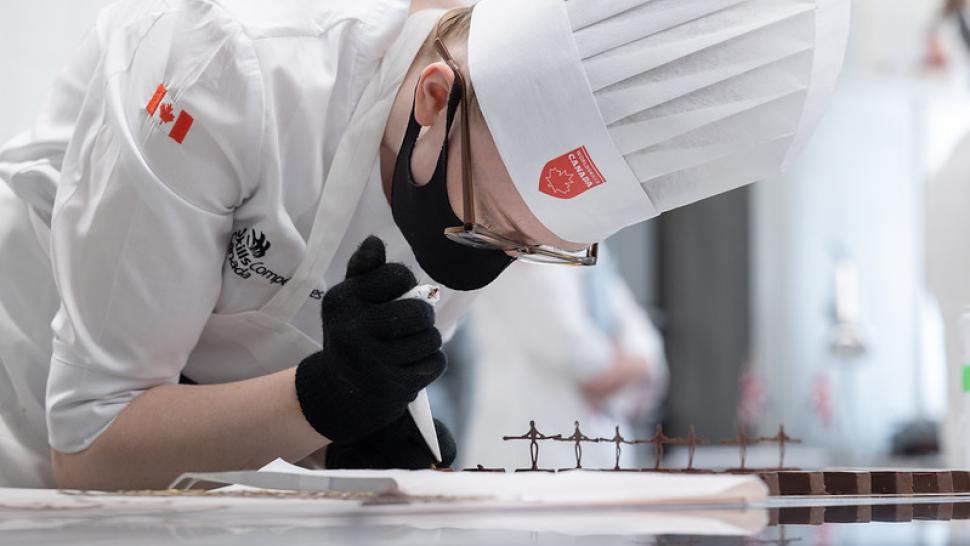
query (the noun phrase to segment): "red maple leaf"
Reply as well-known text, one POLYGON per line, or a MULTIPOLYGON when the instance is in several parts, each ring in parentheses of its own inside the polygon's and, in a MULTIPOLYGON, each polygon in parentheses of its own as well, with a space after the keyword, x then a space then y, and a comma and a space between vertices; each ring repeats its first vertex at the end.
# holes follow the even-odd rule
POLYGON ((173 114, 173 105, 170 103, 165 103, 161 105, 160 112, 160 118, 163 124, 168 123, 174 121, 175 118, 173 114))
POLYGON ((571 173, 566 173, 560 169, 556 168, 551 168, 548 173, 545 179, 549 187, 553 192, 563 194, 569 194, 572 188, 574 175, 571 173))

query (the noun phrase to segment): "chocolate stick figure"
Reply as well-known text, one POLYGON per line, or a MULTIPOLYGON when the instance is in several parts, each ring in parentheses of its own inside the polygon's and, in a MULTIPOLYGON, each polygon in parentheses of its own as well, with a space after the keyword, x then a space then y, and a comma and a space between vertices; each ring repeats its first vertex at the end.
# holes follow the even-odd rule
POLYGON ((744 427, 738 425, 738 439, 721 442, 725 445, 736 445, 739 447, 740 461, 740 470, 742 471, 746 470, 746 458, 747 446, 750 440, 750 439, 744 427))
POLYGON ((573 435, 565 438, 556 438, 555 441, 570 441, 575 443, 575 448, 576 464, 575 469, 582 469, 582 442, 588 442, 599 443, 600 439, 593 439, 588 437, 581 432, 579 422, 575 420, 575 430, 573 435))
POLYGON ((693 462, 697 444, 703 442, 697 436, 693 425, 690 425, 687 437, 665 438, 667 439, 663 442, 668 445, 686 445, 688 450, 688 464, 685 471, 693 471, 693 462))
POLYGON ((631 445, 634 443, 626 440, 620 433, 619 426, 615 426, 615 435, 611 438, 599 438, 594 441, 599 442, 607 442, 615 444, 615 464, 612 471, 621 471, 620 463, 622 452, 622 445, 625 444, 631 445))
POLYGON ((670 443, 678 443, 664 434, 662 424, 657 424, 655 434, 650 440, 637 440, 633 442, 636 444, 653 444, 655 448, 655 463, 654 470, 660 470, 664 454, 664 445, 670 443))
POLYGON ((766 441, 773 442, 777 442, 779 446, 779 464, 778 469, 780 470, 784 469, 785 449, 786 444, 800 444, 802 440, 795 439, 789 436, 785 432, 784 425, 780 425, 779 430, 777 435, 773 437, 763 439, 766 441))
POLYGON ((534 420, 530 422, 530 427, 528 432, 521 436, 507 436, 503 437, 503 441, 516 440, 530 440, 531 467, 531 471, 538 471, 539 440, 556 440, 561 439, 561 435, 549 436, 543 434, 538 431, 534 420))
POLYGON ((693 470, 693 464, 695 452, 698 441, 695 431, 694 425, 689 425, 689 432, 687 437, 688 455, 688 463, 687 470, 689 471, 693 470))
POLYGON ((738 428, 739 432, 738 439, 739 443, 740 457, 740 461, 741 463, 740 468, 742 471, 746 469, 746 459, 748 439, 747 433, 744 428, 739 426, 738 428))

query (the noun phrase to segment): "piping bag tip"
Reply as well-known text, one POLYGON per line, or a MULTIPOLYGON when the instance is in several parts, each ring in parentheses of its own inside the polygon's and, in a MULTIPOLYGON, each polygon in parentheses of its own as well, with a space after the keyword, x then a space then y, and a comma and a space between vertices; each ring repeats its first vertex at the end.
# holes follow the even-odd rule
MULTIPOLYGON (((418 394, 416 398, 408 407, 409 412, 424 440, 438 463, 442 462, 441 452, 430 404, 430 400, 426 389, 422 389, 418 394)), ((422 285, 414 288, 399 299, 418 299, 427 302, 434 307, 440 299, 440 287, 428 285, 422 285)))
POLYGON ((435 459, 437 463, 441 463, 442 459, 440 447, 431 411, 427 390, 421 390, 414 402, 407 407, 417 427, 435 459))

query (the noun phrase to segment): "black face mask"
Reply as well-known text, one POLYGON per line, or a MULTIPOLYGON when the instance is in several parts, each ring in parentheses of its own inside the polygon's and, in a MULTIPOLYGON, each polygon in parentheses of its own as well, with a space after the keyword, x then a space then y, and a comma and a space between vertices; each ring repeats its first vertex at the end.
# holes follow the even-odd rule
POLYGON ((448 138, 461 97, 460 85, 454 85, 449 100, 445 138, 434 174, 425 186, 414 185, 411 166, 413 153, 421 128, 415 117, 413 106, 409 123, 394 169, 391 201, 394 220, 412 249, 421 268, 437 282, 451 289, 463 291, 477 290, 493 282, 515 259, 501 251, 477 249, 459 244, 448 239, 444 234, 445 229, 463 225, 463 221, 455 215, 449 201, 447 186, 448 138))

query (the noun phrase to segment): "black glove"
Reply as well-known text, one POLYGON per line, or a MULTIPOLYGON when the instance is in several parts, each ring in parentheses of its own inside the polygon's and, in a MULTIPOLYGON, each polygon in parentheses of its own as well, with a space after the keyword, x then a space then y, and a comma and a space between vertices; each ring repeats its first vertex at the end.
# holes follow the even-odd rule
POLYGON ((327 449, 326 464, 327 469, 397 469, 416 470, 433 468, 448 468, 453 464, 457 454, 456 444, 452 435, 445 425, 436 419, 434 420, 442 459, 438 464, 409 413, 405 413, 398 420, 384 428, 355 442, 331 444, 327 449))
POLYGON ((297 394, 304 416, 317 432, 335 442, 351 442, 383 428, 399 419, 419 392, 443 373, 446 365, 441 336, 435 325, 435 309, 426 302, 415 299, 396 300, 417 285, 415 277, 405 265, 394 263, 386 264, 384 242, 371 235, 349 260, 346 280, 330 289, 322 300, 323 350, 305 359, 297 368, 296 379, 297 394))

